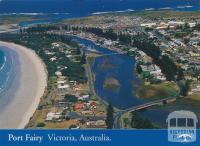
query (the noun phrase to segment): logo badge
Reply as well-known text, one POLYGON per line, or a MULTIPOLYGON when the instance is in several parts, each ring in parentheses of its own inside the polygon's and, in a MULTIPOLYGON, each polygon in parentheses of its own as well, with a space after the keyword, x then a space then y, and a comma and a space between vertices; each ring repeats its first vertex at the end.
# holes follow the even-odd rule
POLYGON ((189 111, 185 111, 181 110, 182 111, 175 111, 169 114, 166 122, 168 123, 168 141, 173 142, 186 143, 195 142, 196 140, 196 127, 197 121, 198 123, 197 117, 193 112, 189 111))

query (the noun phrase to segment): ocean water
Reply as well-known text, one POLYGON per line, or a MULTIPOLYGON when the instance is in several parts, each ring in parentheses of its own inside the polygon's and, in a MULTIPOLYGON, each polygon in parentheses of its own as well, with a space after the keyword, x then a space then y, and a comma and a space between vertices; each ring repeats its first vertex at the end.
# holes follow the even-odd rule
POLYGON ((171 9, 181 11, 187 11, 200 10, 200 0, 2 0, 0 3, 0 15, 8 15, 12 14, 16 15, 20 14, 21 15, 31 15, 31 18, 35 16, 41 18, 40 20, 31 21, 27 22, 22 22, 18 25, 23 26, 29 26, 33 24, 53 23, 68 18, 74 18, 100 14, 115 12, 126 12, 144 10, 160 10, 171 9))
POLYGON ((4 52, 0 50, 0 68, 2 68, 5 61, 4 56, 4 52))
POLYGON ((3 86, 5 82, 4 77, 5 73, 4 69, 6 61, 5 53, 0 49, 0 94, 3 89, 3 86))
POLYGON ((9 85, 11 80, 11 73, 13 68, 12 64, 13 66, 13 59, 11 54, 12 53, 8 51, 4 48, 0 47, 0 99, 6 91, 6 89, 9 85))
POLYGON ((86 16, 88 15, 108 12, 125 11, 142 10, 149 9, 147 10, 154 9, 167 9, 171 8, 172 9, 189 11, 194 10, 200 10, 200 1, 198 0, 4 0, 0 2, 0 14, 4 13, 41 13, 68 14, 70 18, 71 17, 77 17, 86 16))

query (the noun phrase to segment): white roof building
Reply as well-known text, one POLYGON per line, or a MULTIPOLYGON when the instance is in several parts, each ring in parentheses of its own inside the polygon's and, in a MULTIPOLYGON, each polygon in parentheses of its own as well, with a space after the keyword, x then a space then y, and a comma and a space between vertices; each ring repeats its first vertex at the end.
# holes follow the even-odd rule
POLYGON ((57 76, 62 76, 62 73, 60 71, 56 71, 55 74, 57 76))
POLYGON ((59 119, 61 117, 61 113, 59 112, 55 113, 57 112, 49 112, 46 117, 46 121, 51 121, 55 119, 59 119))
POLYGON ((140 25, 143 27, 151 27, 156 26, 156 23, 144 23, 140 25))
POLYGON ((71 87, 67 84, 62 85, 60 84, 59 84, 57 87, 59 88, 57 89, 67 89, 71 87))

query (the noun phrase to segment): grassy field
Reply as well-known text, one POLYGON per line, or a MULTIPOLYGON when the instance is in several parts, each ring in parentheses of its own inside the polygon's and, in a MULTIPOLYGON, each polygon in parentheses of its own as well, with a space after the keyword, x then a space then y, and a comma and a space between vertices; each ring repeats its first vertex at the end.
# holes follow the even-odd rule
POLYGON ((138 97, 146 99, 151 99, 149 100, 156 99, 160 99, 170 97, 177 96, 178 94, 178 86, 176 84, 169 82, 164 82, 164 83, 148 85, 144 86, 139 89, 138 88, 137 95, 138 97))
POLYGON ((194 100, 200 101, 200 93, 195 93, 195 94, 187 96, 186 98, 194 100))

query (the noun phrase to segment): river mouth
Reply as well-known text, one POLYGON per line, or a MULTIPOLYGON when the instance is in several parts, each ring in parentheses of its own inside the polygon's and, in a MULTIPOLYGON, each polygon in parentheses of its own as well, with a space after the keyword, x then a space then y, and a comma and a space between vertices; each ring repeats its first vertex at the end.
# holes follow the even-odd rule
POLYGON ((133 88, 135 84, 139 84, 139 80, 136 76, 134 72, 135 68, 135 59, 126 55, 118 54, 113 54, 113 55, 97 57, 94 61, 92 68, 92 72, 94 73, 95 77, 94 85, 96 94, 108 103, 112 104, 115 107, 119 109, 126 109, 143 103, 145 102, 141 99, 137 98, 133 92, 133 88))

